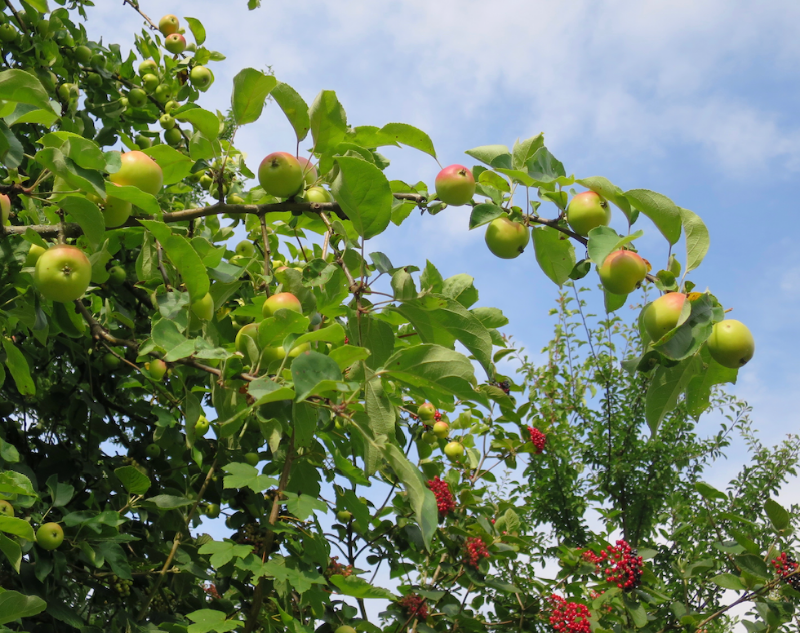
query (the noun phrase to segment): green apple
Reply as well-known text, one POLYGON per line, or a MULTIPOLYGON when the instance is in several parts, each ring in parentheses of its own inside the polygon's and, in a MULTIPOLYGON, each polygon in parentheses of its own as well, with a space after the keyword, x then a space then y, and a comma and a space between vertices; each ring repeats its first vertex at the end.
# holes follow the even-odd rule
POLYGON ((431 431, 425 431, 422 435, 422 440, 429 444, 433 444, 437 443, 438 439, 436 435, 431 431))
POLYGON ((65 102, 71 101, 72 99, 76 99, 79 95, 79 90, 77 85, 72 83, 64 83, 59 86, 58 91, 58 95, 61 100, 65 102))
POLYGON ((663 295, 645 307, 642 317, 643 324, 648 334, 653 341, 657 341, 667 333, 676 327, 686 299, 686 295, 675 292, 663 295))
POLYGON ((132 204, 121 199, 108 196, 103 207, 103 212, 106 228, 113 228, 121 226, 127 221, 131 214, 132 210, 132 204))
POLYGON ((119 265, 114 265, 109 271, 109 281, 112 285, 117 286, 121 285, 125 282, 127 278, 127 274, 124 268, 119 265))
POLYGON ((462 457, 464 453, 464 448, 462 444, 456 441, 451 441, 444 447, 444 452, 447 457, 452 460, 456 460, 462 457))
POLYGON ((74 53, 74 58, 80 65, 85 66, 89 64, 91 60, 93 52, 88 46, 82 45, 75 48, 74 53))
POLYGON ((110 370, 114 370, 119 368, 121 364, 121 360, 115 355, 108 351, 103 357, 102 361, 105 368, 110 370))
POLYGON ((274 315, 277 310, 282 309, 290 310, 298 313, 302 313, 302 307, 300 302, 295 295, 287 292, 283 292, 272 295, 266 299, 262 307, 262 316, 266 318, 274 315))
POLYGON ((37 543, 42 549, 49 550, 54 550, 60 546, 64 539, 64 535, 63 530, 60 525, 54 522, 41 525, 36 532, 36 539, 37 543))
POLYGON ((442 421, 437 421, 433 426, 433 432, 437 438, 442 439, 448 438, 449 430, 449 426, 446 422, 442 421))
POLYGON ((247 240, 241 240, 236 246, 234 250, 237 255, 243 257, 251 257, 255 256, 255 247, 251 241, 247 240))
POLYGON ((424 421, 429 421, 434 419, 436 411, 434 405, 429 402, 426 402, 418 407, 417 414, 420 419, 424 421))
POLYGON ((91 280, 91 263, 85 254, 77 247, 64 244, 58 244, 51 247, 37 259, 34 275, 35 285, 44 297, 57 302, 68 303, 81 297, 88 287, 91 280))
POLYGON ((36 263, 41 255, 48 249, 32 243, 26 258, 25 267, 33 267, 36 263))
POLYGON ((476 189, 476 184, 473 175, 469 169, 461 165, 454 164, 442 169, 437 176, 435 180, 435 187, 437 195, 441 201, 449 205, 456 206, 460 206, 468 203, 472 198, 476 189))
POLYGON ((357 633, 356 628, 355 630, 352 626, 346 625, 342 625, 337 628, 334 633, 357 633))
POLYGON ((156 88, 154 93, 154 97, 161 103, 168 101, 173 95, 173 91, 172 87, 168 84, 164 83, 160 83, 156 88))
POLYGON ((0 499, 0 516, 13 517, 15 516, 14 508, 8 501, 0 499))
POLYGON ((180 24, 179 19, 174 15, 168 14, 159 19, 158 30, 166 37, 178 32, 180 28, 180 24))
POLYGON ((303 157, 297 157, 296 159, 300 165, 304 178, 305 185, 313 185, 318 178, 318 173, 315 166, 311 162, 311 161, 303 157))
POLYGON ((194 431, 196 437, 202 437, 206 434, 210 427, 210 423, 206 416, 201 414, 195 424, 194 431))
POLYGON ((755 348, 754 339, 749 329, 738 320, 728 319, 714 324, 711 336, 707 341, 708 349, 712 357, 722 366, 733 369, 738 369, 750 361, 754 354, 755 348))
POLYGON ((187 44, 184 36, 179 33, 172 33, 166 37, 164 46, 169 52, 177 55, 184 52, 187 44))
POLYGON ((8 196, 4 194, 0 194, 0 224, 6 225, 9 219, 11 206, 10 200, 8 196))
POLYGON ((147 93, 140 88, 135 88, 130 90, 127 96, 129 104, 133 107, 140 107, 144 106, 147 101, 147 93))
POLYGON ((617 250, 608 255, 598 270, 602 284, 608 292, 620 295, 626 295, 633 291, 645 278, 647 273, 647 263, 638 254, 627 250, 617 250))
POLYGON ((526 226, 520 223, 515 222, 504 216, 492 221, 486 229, 485 240, 490 251, 498 257, 505 259, 513 259, 520 255, 529 242, 530 234, 526 226))
POLYGON ((584 237, 588 236, 589 231, 599 226, 607 226, 611 219, 611 213, 608 202, 592 190, 575 195, 570 202, 566 213, 567 221, 575 233, 584 237))
POLYGON ((306 201, 313 203, 329 203, 334 202, 333 195, 325 188, 318 186, 313 186, 304 191, 304 197, 306 201))
POLYGON ((149 73, 142 76, 142 85, 146 93, 150 93, 154 92, 159 85, 159 80, 158 76, 154 74, 149 73))
POLYGON ((204 66, 197 65, 193 67, 190 73, 190 80, 192 85, 201 91, 205 91, 210 86, 213 81, 213 76, 210 70, 204 66))
POLYGON ((343 523, 349 523, 352 518, 352 513, 346 510, 341 510, 336 513, 337 520, 343 523))
POLYGON ((259 454, 255 452, 249 452, 244 455, 244 459, 246 463, 254 467, 257 465, 260 460, 259 454))
POLYGON ((208 321, 212 319, 214 314, 214 301, 210 293, 206 293, 204 296, 191 304, 191 310, 197 317, 203 320, 208 321))
POLYGON ((145 75, 150 74, 154 75, 158 73, 158 66, 156 62, 151 59, 147 59, 140 63, 138 67, 138 74, 143 77, 145 75))
POLYGON ((207 517, 213 519, 217 518, 220 514, 221 510, 219 504, 211 503, 206 506, 204 513, 207 517))
POLYGON ((159 119, 159 124, 164 130, 168 130, 174 128, 176 124, 174 117, 169 114, 163 114, 159 119))
POLYGON ((269 194, 279 198, 287 198, 299 192, 304 182, 303 168, 294 156, 285 152, 275 152, 264 158, 258 169, 258 180, 263 189, 269 194))
POLYGON ((0 40, 6 43, 11 43, 15 41, 18 37, 18 33, 16 29, 9 23, 5 23, 0 26, 0 40))
POLYGON ((167 102, 164 107, 164 111, 169 114, 170 114, 179 107, 179 103, 173 100, 168 102, 167 102))
POLYGON ((161 167, 151 158, 142 152, 135 150, 120 155, 122 164, 120 170, 110 175, 109 180, 119 185, 134 186, 147 193, 155 195, 160 191, 163 183, 163 173, 161 167))
POLYGON ((161 448, 158 444, 152 443, 146 447, 145 452, 146 456, 150 458, 156 458, 160 456, 161 452, 161 448))
POLYGON ((183 138, 180 128, 176 126, 170 129, 164 131, 164 139, 166 143, 173 147, 178 145, 182 142, 183 138))
POLYGON ((148 137, 142 134, 138 134, 134 139, 134 141, 139 148, 140 149, 146 149, 152 146, 152 140, 148 137))
POLYGON ((165 375, 167 371, 167 365, 163 360, 159 359, 154 360, 149 362, 149 366, 147 367, 152 378, 156 381, 161 381, 165 375))
POLYGON ((250 323, 242 327, 237 334, 235 340, 235 350, 247 357, 248 356, 246 339, 249 338, 255 343, 257 349, 260 349, 258 342, 258 324, 254 323, 250 323))

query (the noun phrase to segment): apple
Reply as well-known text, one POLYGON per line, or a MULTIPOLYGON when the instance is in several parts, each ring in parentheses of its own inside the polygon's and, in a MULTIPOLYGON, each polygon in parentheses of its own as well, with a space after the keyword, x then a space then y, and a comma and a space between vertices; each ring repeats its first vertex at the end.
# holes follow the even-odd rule
POLYGON ((184 36, 179 33, 172 33, 166 37, 164 46, 169 52, 177 55, 183 52, 186 48, 187 43, 184 36))
POLYGON ((179 19, 175 15, 167 14, 160 19, 158 26, 159 31, 166 37, 178 32, 180 27, 179 19))
POLYGON ((0 499, 0 516, 14 517, 15 515, 14 509, 12 505, 8 501, 0 499))
POLYGON ((522 253, 530 238, 530 233, 525 225, 515 222, 504 216, 492 221, 486 229, 485 240, 490 251, 498 257, 505 259, 512 259, 517 257, 522 253))
POLYGON ((193 67, 190 73, 190 78, 191 84, 199 90, 204 91, 210 86, 213 80, 213 76, 210 70, 204 66, 197 65, 193 67))
POLYGON ((334 202, 333 196, 328 190, 318 186, 313 186, 305 191, 304 196, 307 201, 313 203, 329 203, 334 202))
POLYGON ((85 254, 77 247, 64 244, 57 244, 50 248, 37 259, 34 275, 34 281, 41 294, 46 298, 57 302, 68 303, 81 297, 88 287, 91 280, 91 264, 85 254))
POLYGON ((105 368, 110 370, 114 370, 119 368, 121 364, 121 360, 115 355, 108 351, 103 357, 102 361, 105 368))
POLYGON ((247 240, 243 240, 236 244, 235 251, 236 255, 243 257, 253 257, 255 254, 255 247, 251 241, 247 240))
POLYGON ((449 426, 446 422, 442 421, 437 421, 433 426, 433 433, 440 439, 444 439, 448 436, 449 430, 449 426))
POLYGON ((262 307, 262 316, 266 318, 274 315, 277 310, 282 309, 290 310, 298 313, 302 313, 302 307, 300 302, 295 295, 287 292, 281 292, 273 295, 266 299, 262 307))
POLYGON ((26 258, 25 267, 33 267, 36 263, 41 255, 48 249, 32 243, 26 258))
POLYGON ((141 149, 146 149, 152 146, 152 142, 150 138, 142 134, 138 134, 134 139, 135 144, 141 149))
POLYGON ((167 102, 164 107, 164 111, 167 113, 171 113, 179 107, 179 103, 175 102, 177 101, 172 100, 172 101, 167 102))
POLYGON ((475 193, 476 185, 474 178, 470 170, 461 165, 454 164, 442 169, 437 176, 435 180, 435 186, 437 195, 441 201, 449 205, 456 206, 460 206, 469 202, 475 193))
POLYGON ((129 104, 133 107, 140 107, 144 106, 147 101, 147 93, 140 88, 135 88, 130 90, 127 96, 129 104))
POLYGON ((148 369, 151 376, 155 381, 161 381, 166 373, 167 371, 167 365, 163 360, 159 359, 154 359, 156 360, 150 361, 148 369))
POLYGON ((754 354, 755 348, 754 339, 749 329, 738 320, 728 319, 714 324, 712 333, 707 342, 708 349, 712 357, 722 366, 733 369, 738 369, 750 361, 754 354))
POLYGON ((204 296, 191 304, 191 311, 199 318, 203 320, 208 321, 212 319, 214 314, 214 301, 210 293, 206 293, 204 296))
POLYGON ((159 119, 159 124, 164 130, 168 130, 174 128, 176 124, 174 117, 169 114, 163 114, 159 119))
POLYGON ((244 455, 244 459, 246 463, 254 467, 257 465, 260 460, 259 454, 255 452, 249 452, 244 455))
POLYGON ((668 332, 676 327, 684 304, 686 299, 686 295, 675 292, 671 292, 660 297, 645 307, 642 317, 645 329, 652 340, 657 341, 668 332))
POLYGON ((179 127, 174 127, 164 131, 164 139, 166 143, 172 146, 176 146, 180 144, 183 139, 183 136, 179 127))
POLYGON ((109 269, 109 282, 113 285, 118 286, 123 284, 127 278, 127 274, 125 270, 122 266, 117 265, 109 269))
POLYGON ((341 510, 336 513, 337 520, 343 523, 349 523, 352 518, 352 513, 346 510, 341 510))
POLYGON ((0 26, 0 39, 4 42, 9 43, 14 42, 17 38, 18 33, 16 29, 9 23, 5 23, 0 26))
POLYGON ((142 77, 147 74, 157 74, 158 70, 158 66, 156 62, 152 59, 148 59, 140 63, 138 67, 138 74, 142 77))
POLYGON ((200 178, 199 183, 204 190, 208 191, 213 183, 213 177, 207 174, 203 174, 200 178))
POLYGON ((173 91, 171 85, 164 83, 160 83, 156 88, 154 94, 156 100, 162 103, 168 101, 172 96, 173 91))
POLYGON ((433 404, 426 402, 419 406, 417 412, 418 416, 421 420, 426 421, 433 420, 435 416, 436 410, 433 404))
POLYGON ((196 437, 202 437, 206 434, 210 427, 210 423, 206 416, 201 414, 195 424, 194 431, 196 437))
POLYGON ((236 194, 232 194, 227 198, 226 202, 229 204, 238 205, 244 204, 244 199, 240 196, 236 194))
POLYGON ((567 221, 575 233, 584 237, 588 236, 589 231, 596 227, 608 225, 611 219, 611 213, 608 202, 595 192, 589 191, 575 195, 570 202, 566 212, 567 221))
POLYGON ((149 94, 153 92, 159 85, 159 81, 158 77, 154 74, 149 73, 142 76, 142 85, 145 92, 149 94))
POLYGON ((10 200, 8 196, 4 194, 0 194, 0 224, 6 225, 8 222, 11 206, 10 200))
POLYGON ((72 83, 64 83, 59 86, 58 91, 58 96, 62 101, 67 102, 78 97, 79 95, 79 91, 78 86, 72 83))
POLYGON ((120 185, 134 186, 147 193, 155 195, 160 191, 163 183, 163 173, 161 167, 151 158, 142 152, 135 150, 121 154, 122 164, 120 170, 110 175, 108 180, 120 185))
POLYGON ((92 57, 92 51, 88 46, 82 45, 77 47, 74 51, 74 58, 80 65, 84 66, 89 65, 92 57))
POLYGON ((626 250, 617 250, 608 255, 598 270, 602 284, 607 291, 614 294, 626 295, 633 291, 639 283, 643 281, 647 273, 647 266, 644 260, 636 253, 626 250))
POLYGON ((63 530, 60 525, 54 522, 50 522, 40 526, 36 533, 36 539, 37 543, 42 549, 49 550, 53 550, 57 548, 62 544, 64 537, 63 530))
POLYGON ((300 164, 294 156, 285 152, 275 152, 264 158, 258 169, 258 180, 263 189, 269 194, 279 198, 287 198, 299 192, 304 181, 303 170, 300 164))
MULTIPOLYGON (((276 347, 269 347, 265 348, 262 354, 261 361, 268 367, 273 363, 278 362, 282 362, 287 355, 285 349, 281 345, 276 347)), ((296 358, 304 352, 310 349, 310 344, 306 342, 290 350, 287 361, 287 367, 291 364, 292 360, 296 358)))
POLYGON ((444 451, 445 455, 452 460, 456 460, 463 456, 464 452, 464 448, 462 444, 455 441, 451 441, 445 446, 444 451))
POLYGON ((422 440, 430 444, 435 444, 438 440, 437 436, 431 431, 425 431, 422 435, 422 440))
POLYGON ((217 518, 220 514, 220 508, 219 504, 211 503, 206 506, 204 513, 207 517, 213 519, 217 518))
POLYGON ((237 334, 235 340, 235 350, 246 356, 248 355, 247 349, 246 338, 249 338, 253 340, 257 349, 260 349, 258 342, 258 324, 254 323, 250 323, 242 327, 237 334))
POLYGON ((145 452, 146 456, 150 458, 156 458, 160 456, 161 452, 161 448, 158 444, 151 443, 146 447, 145 452))
POLYGON ((313 185, 318 178, 318 173, 315 166, 311 162, 311 161, 303 157, 297 157, 296 159, 300 165, 304 177, 305 185, 313 185))
POLYGON ((357 633, 356 628, 355 630, 352 626, 346 625, 342 625, 337 628, 334 633, 357 633))
POLYGON ((105 223, 107 228, 113 228, 121 226, 127 221, 131 214, 132 210, 132 204, 121 199, 108 196, 103 208, 103 212, 105 223))

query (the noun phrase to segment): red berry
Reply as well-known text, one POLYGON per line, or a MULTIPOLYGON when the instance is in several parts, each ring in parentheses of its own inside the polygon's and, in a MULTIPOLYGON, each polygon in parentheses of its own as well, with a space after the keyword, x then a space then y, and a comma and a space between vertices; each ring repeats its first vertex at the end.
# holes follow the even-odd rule
POLYGON ((490 556, 488 549, 482 539, 478 537, 467 537, 465 544, 465 555, 464 562, 476 569, 479 567, 480 561, 484 558, 489 558, 490 556))
POLYGON ((530 436, 530 440, 533 444, 536 450, 536 454, 542 453, 546 442, 546 435, 536 428, 528 426, 527 429, 530 436))
POLYGON ((405 611, 407 616, 415 616, 422 621, 428 618, 428 611, 425 599, 417 594, 408 594, 398 601, 398 605, 405 611))
POLYGON ((456 508, 454 498, 447 483, 437 476, 427 482, 428 487, 435 495, 440 516, 444 516, 456 508))
POLYGON ((797 591, 800 591, 800 575, 792 575, 798 568, 798 563, 789 555, 785 551, 781 555, 771 561, 772 564, 779 576, 783 578, 785 582, 789 583, 791 587, 797 591))

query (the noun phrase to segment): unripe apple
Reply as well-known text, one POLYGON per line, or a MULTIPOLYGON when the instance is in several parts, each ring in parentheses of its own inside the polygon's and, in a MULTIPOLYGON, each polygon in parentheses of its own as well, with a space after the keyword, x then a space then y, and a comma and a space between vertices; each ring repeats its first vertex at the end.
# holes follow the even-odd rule
POLYGON ((299 192, 304 181, 303 170, 296 158, 292 155, 285 152, 275 152, 264 158, 258 169, 258 180, 263 189, 269 194, 279 198, 287 198, 299 192))
POLYGON ((352 626, 346 625, 342 625, 337 628, 334 633, 357 633, 356 628, 355 630, 352 626))
POLYGON ((449 430, 449 426, 446 422, 442 421, 437 421, 433 426, 433 433, 440 439, 444 439, 448 436, 449 430))
POLYGON ((147 93, 151 93, 157 88, 159 84, 159 78, 154 74, 147 73, 142 78, 142 84, 143 88, 147 93))
POLYGON ((121 364, 121 360, 116 356, 110 352, 107 352, 103 357, 102 361, 105 368, 110 370, 114 370, 119 368, 121 364))
POLYGON ((463 456, 464 452, 464 448, 462 444, 455 441, 451 441, 445 446, 444 451, 445 455, 450 459, 455 461, 463 456))
POLYGON ((175 15, 167 14, 160 19, 158 26, 159 31, 166 37, 178 32, 180 28, 180 24, 179 20, 175 15))
POLYGON ((79 90, 77 85, 72 83, 64 83, 59 86, 58 91, 58 96, 62 101, 67 102, 78 97, 79 95, 79 90))
POLYGON ((157 74, 158 70, 158 66, 156 62, 151 59, 147 59, 140 63, 138 70, 138 74, 143 77, 144 75, 151 74, 157 74))
POLYGON ((454 164, 442 169, 437 176, 435 180, 435 187, 437 195, 441 201, 449 205, 456 206, 460 206, 469 202, 475 193, 476 185, 473 175, 469 169, 461 165, 454 164))
POLYGON ((154 93, 154 97, 161 103, 168 101, 172 97, 173 91, 172 87, 168 84, 164 83, 160 83, 156 88, 154 93))
POLYGON ((161 452, 161 447, 157 444, 151 443, 146 447, 145 452, 146 456, 150 458, 156 458, 160 456, 161 452))
POLYGON ((312 186, 305 191, 304 194, 306 201, 314 203, 327 203, 334 202, 334 198, 330 192, 322 187, 318 186, 312 186))
POLYGON ((298 313, 302 313, 302 307, 300 302, 295 295, 287 292, 281 292, 273 295, 266 299, 262 307, 262 315, 266 318, 274 315, 277 310, 282 309, 290 310, 298 313))
POLYGON ((519 256, 527 245, 530 239, 530 233, 525 225, 515 222, 504 216, 492 221, 486 229, 485 240, 490 251, 498 257, 505 259, 512 259, 519 256))
POLYGON ((95 53, 92 57, 90 62, 92 67, 96 69, 101 69, 99 70, 105 69, 106 65, 106 60, 104 56, 99 53, 95 53))
POLYGON ((436 411, 434 405, 429 402, 426 402, 421 405, 418 408, 417 414, 420 419, 424 421, 429 421, 434 419, 436 411))
POLYGON ((712 357, 722 366, 733 369, 737 369, 745 365, 753 357, 755 349, 754 339, 748 328, 738 320, 728 319, 714 324, 711 336, 707 341, 708 349, 712 357))
POLYGON ((121 199, 108 196, 103 207, 103 212, 106 228, 113 228, 121 226, 127 221, 131 214, 132 210, 132 204, 121 199))
POLYGON ((246 356, 247 356, 247 348, 246 339, 249 338, 254 341, 257 349, 260 349, 258 342, 258 324, 254 323, 250 323, 242 327, 237 334, 235 340, 235 350, 246 356))
POLYGON ((122 266, 117 265, 109 269, 109 282, 113 285, 118 286, 123 284, 127 278, 127 274, 125 270, 122 266))
POLYGON ((164 139, 166 143, 172 146, 176 146, 180 144, 183 139, 183 136, 180 129, 177 126, 170 129, 164 131, 164 139))
POLYGON ((438 440, 437 436, 431 431, 425 431, 422 435, 422 440, 430 444, 435 444, 438 440))
POLYGON ((160 116, 159 121, 160 126, 165 130, 168 130, 174 128, 176 124, 174 117, 169 114, 164 114, 160 116))
POLYGON ((80 65, 85 66, 89 64, 92 57, 92 51, 88 46, 82 45, 77 47, 74 51, 74 58, 80 65))
POLYGON ((167 365, 163 360, 159 359, 155 359, 149 363, 149 372, 152 378, 156 381, 161 381, 166 373, 167 371, 167 365))
POLYGON ((0 194, 0 224, 4 225, 8 223, 9 218, 10 214, 11 205, 9 197, 5 194, 0 194))
POLYGON ((128 100, 129 104, 133 107, 140 107, 144 106, 147 101, 147 95, 145 91, 139 88, 133 88, 128 94, 128 100))
POLYGON ((567 220, 574 232, 582 236, 586 237, 591 230, 599 226, 607 226, 611 219, 611 213, 608 202, 599 195, 593 191, 587 191, 578 194, 572 198, 566 211, 567 220))
POLYGON ((253 257, 255 254, 255 247, 251 241, 247 240, 243 240, 236 244, 235 251, 236 255, 243 257, 253 257))
POLYGON ((139 148, 140 149, 146 149, 152 146, 152 142, 150 138, 142 134, 138 134, 134 139, 134 141, 139 148))
POLYGON ((647 273, 647 266, 644 260, 636 253, 626 250, 617 250, 608 255, 598 270, 602 284, 607 291, 614 294, 626 295, 633 291, 639 283, 643 281, 647 273))
POLYGON ((170 114, 180 106, 180 104, 173 100, 167 102, 164 107, 164 111, 169 114, 170 114))
POLYGON ((49 551, 57 549, 62 543, 64 539, 64 535, 63 530, 60 525, 54 522, 44 524, 39 527, 36 533, 36 539, 37 543, 41 548, 49 551))
POLYGON ((151 158, 142 152, 136 150, 121 154, 122 164, 120 170, 110 175, 109 180, 119 185, 125 185, 134 186, 147 193, 155 195, 160 191, 163 183, 163 173, 161 167, 151 158))
POLYGON ((206 434, 210 427, 210 423, 206 416, 201 414, 198 418, 195 424, 194 429, 194 433, 196 437, 202 437, 206 434))
POLYGON ((315 166, 311 162, 311 161, 303 157, 297 157, 296 159, 301 167, 304 178, 305 185, 313 185, 318 178, 318 173, 315 166))
POLYGON ((667 333, 676 327, 684 304, 687 296, 681 293, 672 292, 664 295, 658 298, 647 306, 642 317, 645 329, 652 340, 657 341, 667 333))
POLYGON ((214 314, 214 301, 210 293, 206 293, 203 297, 195 301, 191 305, 191 311, 199 318, 203 320, 208 321, 212 319, 214 314))
POLYGON ((190 73, 190 78, 191 84, 199 90, 204 91, 210 86, 213 80, 213 76, 210 70, 204 66, 194 66, 190 73))
POLYGON ((186 48, 186 41, 184 36, 179 33, 172 33, 166 37, 164 46, 169 52, 177 55, 183 52, 186 48))
POLYGON ((91 280, 91 264, 85 254, 77 247, 64 244, 57 244, 50 248, 37 259, 34 275, 34 281, 41 294, 46 298, 58 302, 67 303, 79 298, 84 294, 91 280))
POLYGON ((6 23, 0 26, 0 40, 6 43, 10 43, 16 41, 18 34, 17 30, 10 24, 6 23))
POLYGON ((348 523, 352 518, 352 513, 346 510, 341 510, 336 513, 337 520, 342 523, 348 523))
POLYGON ((204 513, 206 517, 213 519, 219 517, 221 509, 219 505, 215 503, 211 503, 206 506, 204 513))
POLYGON ((26 258, 25 267, 33 267, 36 263, 41 255, 46 252, 45 248, 32 243, 26 258))
POLYGON ((15 516, 14 508, 8 501, 4 500, 0 500, 0 516, 13 517, 15 516))

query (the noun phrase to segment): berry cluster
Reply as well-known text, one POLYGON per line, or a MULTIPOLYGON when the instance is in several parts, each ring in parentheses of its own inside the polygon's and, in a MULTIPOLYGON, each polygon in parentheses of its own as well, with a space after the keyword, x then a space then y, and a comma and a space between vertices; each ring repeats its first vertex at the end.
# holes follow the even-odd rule
POLYGON ((401 599, 398 604, 405 612, 408 617, 415 616, 422 621, 428 618, 428 609, 424 598, 416 594, 408 594, 401 599))
POLYGON ((349 565, 345 566, 338 562, 338 556, 334 556, 330 558, 328 566, 324 574, 327 579, 334 575, 341 575, 348 578, 353 572, 353 566, 349 565))
POLYGON ((591 629, 589 620, 590 616, 589 609, 584 605, 573 602, 569 602, 564 598, 553 593, 550 597, 550 611, 549 622, 555 631, 561 633, 589 633, 591 629))
POLYGON ((436 499, 440 516, 444 516, 456 508, 456 504, 453 496, 449 489, 448 483, 435 476, 434 479, 428 481, 427 485, 434 494, 436 499))
POLYGON ((795 560, 784 551, 780 556, 772 560, 771 562, 776 571, 791 587, 797 591, 800 591, 800 575, 790 575, 798 569, 798 562, 795 560))
POLYGON ((506 395, 510 395, 510 382, 507 380, 500 382, 492 382, 491 384, 501 389, 506 395))
POLYGON ((546 441, 546 435, 536 428, 528 426, 527 429, 530 436, 530 440, 533 444, 536 450, 537 455, 543 451, 546 441))
POLYGON ((607 582, 614 584, 624 591, 631 591, 637 588, 641 583, 643 560, 630 546, 625 540, 618 540, 615 545, 610 545, 598 555, 590 550, 584 551, 583 559, 596 565, 597 574, 601 572, 601 567, 605 566, 604 575, 607 582))
POLYGON ((434 421, 436 422, 440 421, 442 417, 442 413, 437 409, 434 414, 434 421))
POLYGON ((175 610, 178 605, 173 593, 168 589, 163 589, 163 593, 161 590, 152 598, 151 606, 154 611, 161 612, 170 612, 175 610))
POLYGON ((253 545, 254 551, 257 555, 261 555, 266 545, 267 531, 256 522, 246 524, 234 535, 234 539, 237 543, 253 545))
POLYGON ((477 537, 467 537, 465 545, 465 557, 464 562, 476 569, 478 568, 481 560, 490 556, 488 549, 481 538, 477 537))
POLYGON ((112 574, 107 580, 109 588, 124 597, 130 596, 133 580, 122 579, 117 576, 112 574))

